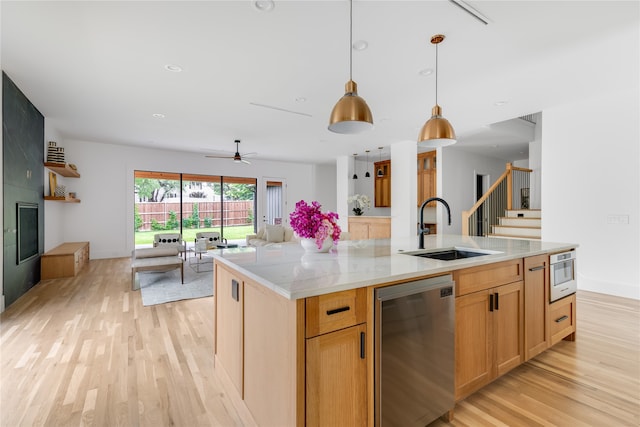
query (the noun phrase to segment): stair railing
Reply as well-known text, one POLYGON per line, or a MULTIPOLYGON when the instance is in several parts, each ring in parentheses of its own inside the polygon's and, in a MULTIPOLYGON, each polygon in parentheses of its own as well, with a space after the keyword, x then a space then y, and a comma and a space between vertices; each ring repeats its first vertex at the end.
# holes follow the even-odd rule
POLYGON ((470 210, 462 212, 462 235, 485 236, 490 233, 493 227, 499 223, 499 217, 505 215, 505 210, 518 209, 529 209, 530 174, 533 170, 524 168, 514 167, 511 163, 507 163, 505 172, 500 176, 488 190, 473 206, 470 210))

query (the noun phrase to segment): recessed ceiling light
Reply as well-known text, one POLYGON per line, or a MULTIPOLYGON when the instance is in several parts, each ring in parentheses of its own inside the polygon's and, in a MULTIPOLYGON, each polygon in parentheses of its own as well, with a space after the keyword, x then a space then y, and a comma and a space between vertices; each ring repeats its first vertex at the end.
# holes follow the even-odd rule
POLYGON ((151 115, 155 118, 162 119, 160 118, 165 118, 165 115, 160 113, 155 113, 151 115))
POLYGON ((493 104, 496 106, 503 106, 507 104, 508 102, 509 101, 504 101, 504 100, 502 101, 498 101, 493 104))
POLYGON ((267 12, 272 11, 275 5, 273 1, 271 0, 257 0, 253 2, 253 4, 254 8, 259 11, 263 12, 267 12))
POLYGON ((355 41, 352 45, 353 49, 357 51, 362 51, 368 48, 368 42, 364 40, 357 40, 359 41, 355 41))
POLYGON ((420 70, 418 74, 421 76, 430 76, 435 71, 431 68, 426 68, 421 70, 420 70))
POLYGON ((299 103, 303 103, 306 102, 307 99, 304 97, 298 97, 294 100, 299 103))
POLYGON ((180 72, 183 70, 180 66, 172 64, 168 64, 163 67, 168 71, 175 72, 180 72))

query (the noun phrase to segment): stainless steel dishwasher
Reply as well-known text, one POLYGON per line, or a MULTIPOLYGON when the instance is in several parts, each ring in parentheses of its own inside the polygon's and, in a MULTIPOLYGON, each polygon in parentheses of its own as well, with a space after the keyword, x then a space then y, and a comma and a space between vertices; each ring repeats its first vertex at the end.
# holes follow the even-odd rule
POLYGON ((454 283, 450 274, 437 277, 405 283, 375 290, 375 357, 375 425, 381 427, 397 426, 408 427, 423 427, 454 408, 454 338, 455 306, 454 283))

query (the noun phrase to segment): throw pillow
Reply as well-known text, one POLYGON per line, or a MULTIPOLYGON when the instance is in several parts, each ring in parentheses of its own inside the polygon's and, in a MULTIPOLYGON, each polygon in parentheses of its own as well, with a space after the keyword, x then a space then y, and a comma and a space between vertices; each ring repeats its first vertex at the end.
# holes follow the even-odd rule
POLYGON ((266 241, 273 243, 279 243, 283 242, 284 236, 284 228, 281 226, 266 225, 266 241))

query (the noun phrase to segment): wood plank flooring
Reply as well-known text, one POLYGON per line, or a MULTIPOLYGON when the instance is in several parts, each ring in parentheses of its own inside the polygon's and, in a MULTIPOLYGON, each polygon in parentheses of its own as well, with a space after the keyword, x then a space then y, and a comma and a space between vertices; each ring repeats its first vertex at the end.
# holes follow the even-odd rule
MULTIPOLYGON (((239 418, 213 374, 213 297, 147 307, 142 306, 139 291, 130 291, 130 259, 93 260, 76 278, 43 281, 0 315, 0 426, 241 426, 239 418)), ((640 426, 640 305, 638 301, 579 291, 577 304, 578 332, 576 342, 562 342, 459 403, 452 423, 437 421, 432 426, 640 426)))

